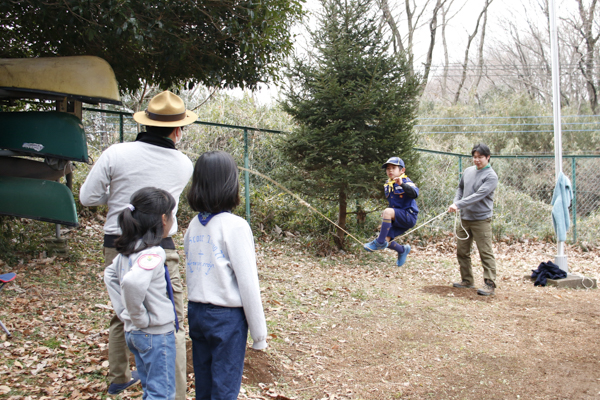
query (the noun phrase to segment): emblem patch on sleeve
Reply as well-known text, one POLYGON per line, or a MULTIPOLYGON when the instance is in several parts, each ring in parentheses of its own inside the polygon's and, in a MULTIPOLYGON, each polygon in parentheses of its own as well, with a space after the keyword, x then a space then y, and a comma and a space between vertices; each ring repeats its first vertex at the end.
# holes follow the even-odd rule
POLYGON ((137 263, 140 268, 147 270, 151 270, 155 268, 161 264, 162 260, 162 259, 159 255, 153 254, 145 254, 141 256, 138 259, 137 263))

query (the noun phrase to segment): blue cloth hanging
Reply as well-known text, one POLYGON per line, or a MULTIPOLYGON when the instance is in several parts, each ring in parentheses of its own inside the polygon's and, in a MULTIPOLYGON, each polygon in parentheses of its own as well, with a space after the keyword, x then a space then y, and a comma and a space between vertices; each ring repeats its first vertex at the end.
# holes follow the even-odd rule
POLYGON ((565 242, 567 233, 570 226, 570 219, 569 208, 573 197, 573 193, 570 180, 561 172, 560 172, 554 191, 552 201, 552 216, 554 228, 559 242, 565 242))

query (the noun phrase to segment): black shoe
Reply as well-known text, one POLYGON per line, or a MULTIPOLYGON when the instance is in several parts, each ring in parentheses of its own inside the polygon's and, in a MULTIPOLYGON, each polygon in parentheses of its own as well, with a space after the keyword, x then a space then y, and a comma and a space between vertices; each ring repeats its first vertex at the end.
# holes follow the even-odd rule
POLYGON ((495 283, 489 280, 485 280, 485 285, 481 288, 477 290, 477 294, 484 296, 494 296, 495 294, 495 283))
POLYGON ((111 395, 115 395, 120 393, 132 386, 136 384, 140 381, 139 376, 139 374, 137 370, 132 370, 131 373, 132 378, 129 382, 121 384, 119 384, 111 383, 108 389, 108 394, 111 395))
POLYGON ((466 281, 461 281, 463 282, 457 282, 452 284, 453 287, 458 288, 466 288, 470 289, 474 288, 474 286, 470 284, 466 281))

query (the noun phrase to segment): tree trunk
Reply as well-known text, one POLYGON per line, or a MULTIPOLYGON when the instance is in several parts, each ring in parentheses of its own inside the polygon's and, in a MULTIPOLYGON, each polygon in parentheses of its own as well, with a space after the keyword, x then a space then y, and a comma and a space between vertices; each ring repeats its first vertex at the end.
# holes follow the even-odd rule
MULTIPOLYGON (((101 137, 101 148, 103 152, 107 148, 112 144, 112 140, 109 136, 108 128, 106 120, 106 115, 102 112, 98 113, 99 129, 101 137)), ((105 109, 106 107, 104 103, 99 103, 99 109, 105 109)))
POLYGON ((379 5, 381 9, 383 14, 383 18, 390 28, 391 29, 394 42, 394 49, 395 53, 404 53, 405 51, 402 41, 402 38, 396 23, 391 13, 389 5, 388 0, 381 0, 379 5))
POLYGON ((465 2, 453 15, 449 15, 450 10, 452 7, 455 0, 445 0, 441 5, 442 22, 441 26, 442 30, 441 32, 444 57, 443 70, 441 87, 442 97, 441 95, 442 100, 450 102, 447 97, 448 87, 449 63, 449 52, 446 35, 446 29, 449 23, 462 9, 466 4, 465 2))
MULTIPOLYGON (((345 230, 346 229, 347 211, 347 195, 344 188, 341 188, 339 194, 339 216, 337 224, 345 230)), ((339 249, 343 249, 345 242, 345 234, 343 230, 339 228, 336 228, 337 233, 334 237, 334 241, 339 249)))
MULTIPOLYGON (((404 10, 406 22, 406 33, 405 38, 406 42, 404 43, 396 21, 395 21, 389 4, 389 0, 379 0, 378 4, 382 12, 383 19, 389 26, 391 30, 395 52, 400 52, 405 54, 408 61, 411 74, 414 74, 416 70, 414 63, 415 62, 413 49, 415 33, 420 26, 420 21, 432 0, 422 0, 417 4, 417 0, 404 0, 404 10)), ((435 42, 435 30, 438 26, 436 18, 442 4, 448 0, 436 0, 436 5, 433 11, 433 20, 429 21, 430 29, 430 33, 433 37, 430 43, 428 53, 433 53, 433 49, 435 42)), ((426 74, 428 74, 431 66, 431 60, 426 62, 426 74)))
POLYGON ((483 55, 485 36, 487 21, 487 8, 484 13, 484 17, 478 49, 477 73, 475 82, 471 90, 472 95, 479 100, 478 91, 478 87, 481 81, 483 74, 483 66, 484 62, 483 55))
POLYGON ((432 17, 429 24, 430 34, 430 41, 426 57, 425 67, 422 80, 422 84, 423 90, 427 84, 428 78, 430 72, 432 61, 433 52, 435 45, 435 41, 437 26, 438 28, 437 19, 438 13, 443 6, 446 0, 437 0, 434 8, 432 17))
POLYGON ((459 99, 462 88, 466 80, 466 75, 469 59, 469 51, 471 44, 473 40, 477 34, 481 20, 483 16, 487 11, 487 9, 493 0, 486 0, 484 7, 482 11, 479 15, 477 21, 474 31, 471 35, 468 36, 468 40, 466 48, 465 53, 464 61, 462 67, 462 74, 461 79, 454 98, 453 104, 457 104, 459 99))
POLYGON ((594 81, 594 55, 595 45, 598 40, 599 35, 594 36, 593 31, 595 8, 597 0, 592 1, 588 10, 584 9, 583 0, 577 0, 582 25, 579 31, 582 36, 585 43, 585 54, 582 55, 582 59, 580 63, 580 69, 586 82, 586 87, 588 94, 589 101, 592 112, 596 114, 598 107, 598 97, 596 85, 594 81))
POLYGON ((442 96, 441 96, 443 100, 446 100, 449 63, 449 58, 448 47, 446 37, 446 29, 448 21, 449 20, 448 15, 449 9, 452 4, 452 0, 447 6, 442 7, 442 29, 441 33, 442 39, 442 43, 444 55, 444 60, 442 80, 441 87, 442 96))
POLYGON ((367 213, 357 201, 356 221, 358 223, 356 224, 362 227, 365 223, 366 221, 367 213))

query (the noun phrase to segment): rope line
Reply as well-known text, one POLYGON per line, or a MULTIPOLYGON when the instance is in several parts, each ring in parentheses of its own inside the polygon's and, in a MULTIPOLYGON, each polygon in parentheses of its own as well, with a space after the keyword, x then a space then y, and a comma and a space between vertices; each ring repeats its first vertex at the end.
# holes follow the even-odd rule
MULTIPOLYGON (((257 175, 269 181, 296 199, 302 205, 308 208, 322 217, 352 238, 362 246, 364 243, 351 234, 319 211, 307 202, 297 195, 282 185, 271 178, 257 171, 238 166, 238 169, 257 175)), ((417 227, 397 237, 399 238, 405 236, 425 226, 448 213, 448 210, 429 220, 417 227)), ((200 156, 197 154, 189 151, 181 150, 183 152, 195 156, 200 156)), ((456 223, 455 225, 455 237, 456 235, 456 223)), ((460 240, 466 240, 465 238, 460 240)), ((462 228, 462 221, 461 226, 462 228)))
MULTIPOLYGON (((361 241, 327 217, 300 197, 282 185, 271 178, 259 172, 239 166, 238 165, 238 169, 254 174, 263 178, 274 184, 281 189, 295 198, 302 205, 306 207, 315 212, 322 217, 352 238, 358 243, 362 246, 363 242, 361 241)), ((191 152, 182 150, 182 152, 198 157, 201 155, 191 152)))
POLYGON ((460 238, 457 233, 456 226, 457 220, 459 219, 458 214, 458 212, 456 212, 454 224, 454 233, 457 240, 468 240, 470 236, 462 224, 462 219, 460 219, 460 225, 463 230, 466 234, 467 235, 466 238, 460 238))
POLYGON ((583 287, 587 290, 592 289, 594 285, 594 282, 592 278, 586 276, 582 276, 582 280, 581 282, 583 287), (585 281, 586 279, 590 281, 591 283, 590 287, 586 286, 585 281))
POLYGON ((238 167, 240 170, 247 171, 254 174, 259 176, 271 182, 276 185, 281 189, 292 196, 296 199, 303 205, 315 212, 352 238, 358 243, 362 246, 364 244, 361 241, 344 229, 330 219, 297 195, 286 188, 282 185, 271 178, 259 172, 239 166, 238 167))
POLYGON ((433 218, 432 218, 419 226, 397 237, 399 238, 403 237, 419 229, 428 224, 434 220, 439 218, 443 216, 449 212, 447 211, 445 211, 445 212, 433 218))

